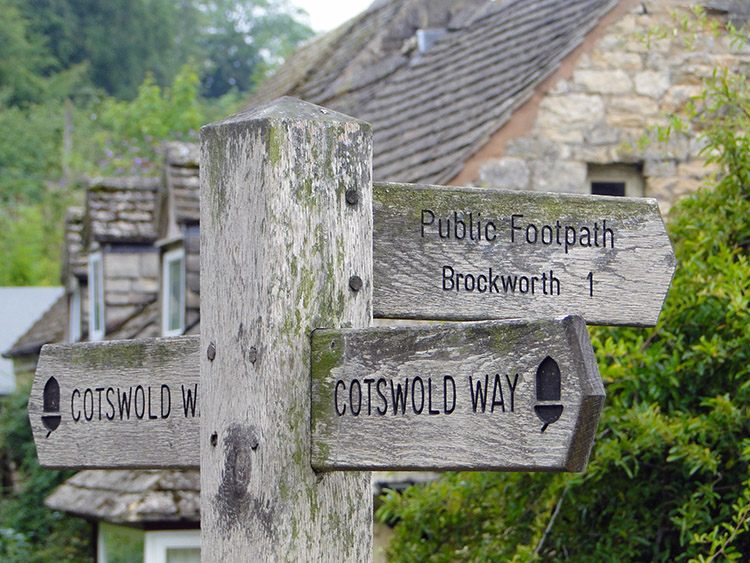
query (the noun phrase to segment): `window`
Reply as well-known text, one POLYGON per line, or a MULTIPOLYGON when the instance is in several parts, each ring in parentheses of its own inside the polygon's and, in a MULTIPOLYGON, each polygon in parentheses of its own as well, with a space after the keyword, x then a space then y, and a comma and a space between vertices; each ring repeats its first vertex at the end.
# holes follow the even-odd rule
POLYGON ((89 325, 90 329, 89 340, 94 341, 102 340, 105 334, 104 288, 103 285, 103 257, 101 252, 89 255, 89 325))
POLYGON ((636 165, 620 164, 599 165, 589 164, 588 169, 588 182, 591 194, 613 196, 644 197, 644 181, 640 166, 636 165))
POLYGON ((164 252, 162 266, 162 336, 175 336, 180 335, 184 332, 185 304, 185 256, 183 247, 164 252))
POLYGON ((77 277, 73 276, 71 282, 71 286, 68 305, 69 305, 69 342, 73 343, 79 341, 81 337, 81 289, 77 277))
POLYGON ((99 522, 97 549, 97 560, 102 563, 200 563, 200 530, 163 530, 145 531, 141 529, 112 524, 105 522, 99 522))
POLYGON ((179 531, 160 531, 146 532, 145 539, 145 552, 144 563, 200 563, 200 530, 181 530, 179 531))

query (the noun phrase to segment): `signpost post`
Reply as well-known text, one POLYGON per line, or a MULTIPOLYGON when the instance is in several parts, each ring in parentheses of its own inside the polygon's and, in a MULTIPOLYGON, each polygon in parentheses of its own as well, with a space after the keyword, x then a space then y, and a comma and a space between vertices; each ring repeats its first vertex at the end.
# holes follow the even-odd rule
POLYGON ((372 494, 368 469, 470 469, 580 471, 585 468, 605 395, 584 324, 655 324, 674 268, 674 257, 654 201, 386 184, 372 186, 370 125, 298 100, 284 98, 202 128, 201 158, 201 337, 51 346, 43 348, 29 403, 29 414, 41 464, 47 467, 201 467, 202 559, 207 560, 277 560, 366 561, 372 558, 372 494), (461 320, 517 319, 513 322, 370 329, 373 306, 377 316, 461 320))

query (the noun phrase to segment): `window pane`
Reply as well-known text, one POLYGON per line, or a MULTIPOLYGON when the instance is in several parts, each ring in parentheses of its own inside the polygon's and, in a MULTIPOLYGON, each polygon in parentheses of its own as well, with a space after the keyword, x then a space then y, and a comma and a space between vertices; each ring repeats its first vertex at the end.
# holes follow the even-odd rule
POLYGON ((182 272, 182 259, 176 259, 169 262, 169 272, 168 321, 168 330, 177 330, 181 328, 181 308, 182 272))
POLYGON ((143 563, 144 559, 144 532, 141 530, 119 526, 100 523, 101 528, 100 541, 104 541, 104 549, 106 560, 100 563, 143 563))
POLYGON ((200 563, 200 548, 192 547, 194 548, 167 548, 166 563, 200 563))
POLYGON ((598 195, 621 196, 625 196, 625 182, 598 182, 596 181, 591 183, 592 189, 592 194, 598 195))

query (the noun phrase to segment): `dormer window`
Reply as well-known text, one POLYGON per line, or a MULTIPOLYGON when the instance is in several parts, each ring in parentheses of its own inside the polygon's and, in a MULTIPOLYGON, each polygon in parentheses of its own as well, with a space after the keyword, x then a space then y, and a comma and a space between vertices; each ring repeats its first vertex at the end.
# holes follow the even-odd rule
POLYGON ((103 260, 101 251, 89 255, 89 324, 90 330, 89 341, 98 341, 103 339, 105 335, 104 289, 103 286, 103 260))
POLYGON ((81 289, 77 278, 73 276, 71 281, 71 285, 68 304, 69 308, 69 342, 74 343, 79 341, 82 335, 81 324, 81 289))
POLYGON ((180 247, 176 249, 165 252, 163 256, 162 269, 162 293, 161 297, 162 309, 162 336, 177 336, 183 334, 185 321, 185 257, 184 248, 180 247))

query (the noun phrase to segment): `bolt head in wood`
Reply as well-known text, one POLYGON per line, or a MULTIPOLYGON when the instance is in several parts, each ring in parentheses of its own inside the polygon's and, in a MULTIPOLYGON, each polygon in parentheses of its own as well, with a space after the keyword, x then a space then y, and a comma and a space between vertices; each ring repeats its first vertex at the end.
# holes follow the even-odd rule
POLYGON ((359 276, 355 275, 350 277, 349 282, 349 286, 352 291, 357 292, 361 290, 363 285, 363 281, 362 280, 359 276))
POLYGON ((347 204, 352 205, 356 205, 359 201, 359 195, 357 190, 353 189, 346 190, 345 196, 347 204))
POLYGON ((212 341, 208 346, 207 351, 207 357, 209 361, 213 361, 215 359, 216 353, 216 349, 215 345, 212 341))

